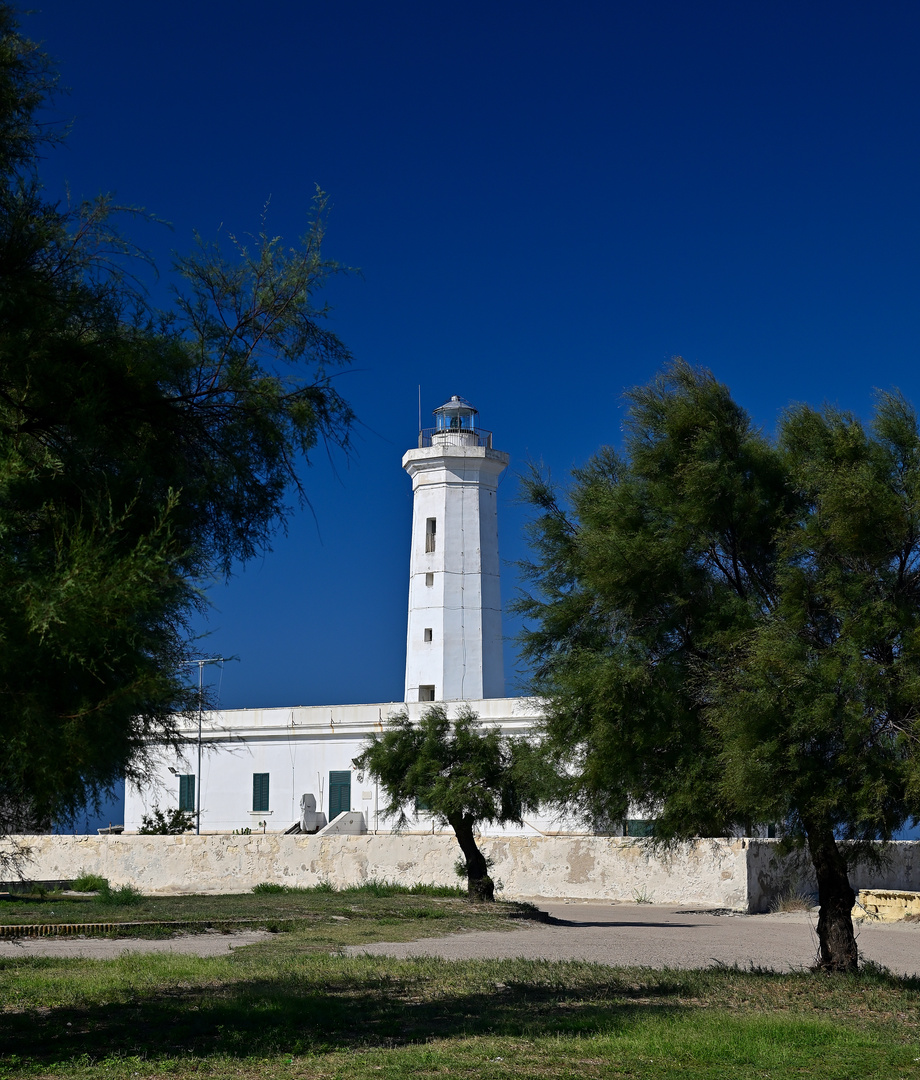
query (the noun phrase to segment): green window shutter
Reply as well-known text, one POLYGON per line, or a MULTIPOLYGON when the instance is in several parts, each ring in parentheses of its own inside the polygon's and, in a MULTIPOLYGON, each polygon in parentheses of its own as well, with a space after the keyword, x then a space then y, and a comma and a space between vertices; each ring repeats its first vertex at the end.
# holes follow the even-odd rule
POLYGON ((654 835, 654 820, 646 819, 630 819, 625 822, 626 828, 625 835, 629 837, 650 837, 654 835))
POLYGON ((350 771, 330 771, 329 778, 329 811, 328 818, 330 822, 340 814, 350 810, 351 796, 350 798, 351 776, 350 771))
POLYGON ((193 775, 179 775, 179 796, 178 809, 181 811, 195 811, 195 781, 196 777, 193 775))
POLYGON ((252 810, 256 812, 267 812, 269 809, 269 773, 255 773, 253 776, 253 791, 252 810))

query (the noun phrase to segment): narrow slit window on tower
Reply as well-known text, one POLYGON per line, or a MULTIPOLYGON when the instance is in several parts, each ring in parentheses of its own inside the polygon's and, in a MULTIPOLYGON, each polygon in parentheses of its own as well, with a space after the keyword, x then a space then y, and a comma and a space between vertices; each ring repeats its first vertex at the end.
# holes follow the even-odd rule
POLYGON ((425 577, 425 583, 426 587, 433 587, 434 583, 434 572, 426 572, 425 577))
POLYGON ((434 552, 436 548, 436 518, 429 518, 426 520, 425 547, 426 553, 434 552))
POLYGON ((424 642, 432 642, 432 628, 428 627, 424 629, 424 642))
POLYGON ((435 699, 435 685, 419 685, 419 702, 433 702, 435 699))

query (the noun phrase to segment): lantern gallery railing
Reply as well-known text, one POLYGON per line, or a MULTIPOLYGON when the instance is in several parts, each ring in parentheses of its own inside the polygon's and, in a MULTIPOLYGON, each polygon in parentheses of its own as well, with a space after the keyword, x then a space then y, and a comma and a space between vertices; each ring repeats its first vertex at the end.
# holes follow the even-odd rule
POLYGON ((435 446, 480 446, 492 450, 492 432, 484 429, 463 427, 441 427, 439 428, 425 428, 420 431, 418 443, 419 448, 435 446))

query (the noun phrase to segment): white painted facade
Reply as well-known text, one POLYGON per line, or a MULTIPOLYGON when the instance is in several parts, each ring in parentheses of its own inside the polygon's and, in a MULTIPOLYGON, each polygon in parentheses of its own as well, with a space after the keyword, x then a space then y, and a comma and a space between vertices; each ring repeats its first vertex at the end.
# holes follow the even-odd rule
POLYGON ((435 411, 436 428, 420 432, 419 447, 405 453, 402 463, 412 480, 414 497, 411 544, 405 691, 405 702, 452 701, 504 697, 504 685, 497 507, 497 484, 510 459, 507 454, 492 449, 491 434, 477 427, 477 411, 467 402, 457 396, 435 411))
MULTIPOLYGON (((425 703, 392 703, 220 711, 204 715, 201 790, 195 789, 193 803, 200 794, 202 834, 247 829, 269 833, 284 832, 299 820, 302 795, 314 795, 317 809, 329 819, 342 809, 362 813, 369 831, 390 831, 391 823, 381 814, 382 798, 376 785, 358 775, 352 764, 370 734, 381 731, 388 717, 405 709, 414 717, 421 716, 425 703), (330 805, 332 776, 348 773, 348 806, 330 805), (253 799, 267 790, 267 809, 254 809, 253 799)), ((198 754, 196 725, 186 728, 187 749, 180 755, 163 752, 151 783, 139 791, 128 784, 126 795, 125 830, 133 833, 156 805, 163 809, 176 807, 187 776, 195 776, 198 754)), ((466 702, 477 713, 484 725, 497 726, 510 735, 527 735, 540 715, 539 702, 523 698, 493 698, 466 702)), ((523 828, 483 829, 490 835, 541 835, 573 832, 550 817, 534 815, 523 828)), ((409 831, 424 832, 442 831, 422 812, 409 831)), ((460 708, 460 703, 448 707, 451 714, 460 708)))

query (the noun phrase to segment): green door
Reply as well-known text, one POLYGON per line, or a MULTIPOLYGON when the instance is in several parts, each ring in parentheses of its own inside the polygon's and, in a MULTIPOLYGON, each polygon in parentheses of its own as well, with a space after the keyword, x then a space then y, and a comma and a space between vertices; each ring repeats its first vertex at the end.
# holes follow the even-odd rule
POLYGON ((350 795, 351 777, 350 771, 330 771, 329 778, 329 811, 328 818, 330 822, 340 814, 351 809, 351 799, 350 795))

